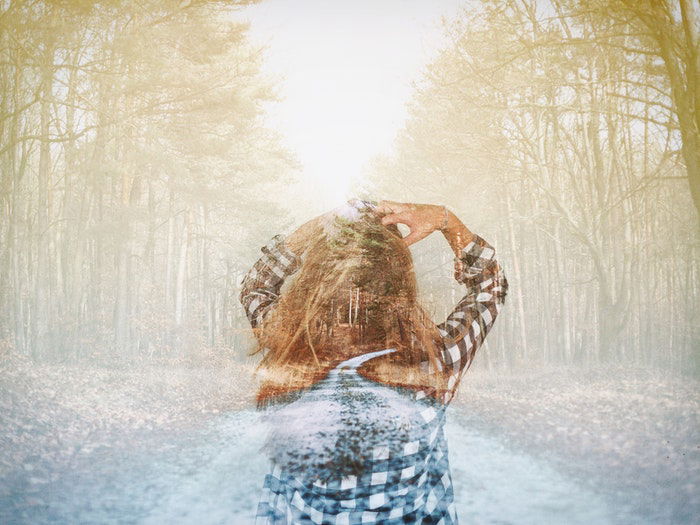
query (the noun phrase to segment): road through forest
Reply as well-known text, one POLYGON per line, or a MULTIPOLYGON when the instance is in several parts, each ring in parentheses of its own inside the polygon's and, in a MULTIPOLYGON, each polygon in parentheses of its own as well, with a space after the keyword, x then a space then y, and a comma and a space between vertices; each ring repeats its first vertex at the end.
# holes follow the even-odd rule
MULTIPOLYGON (((165 524, 190 523, 201 525, 252 523, 258 496, 268 466, 267 459, 259 451, 267 430, 258 413, 250 410, 222 415, 200 430, 190 435, 173 437, 161 436, 158 446, 143 448, 126 447, 117 454, 95 452, 89 461, 70 472, 61 473, 55 482, 47 484, 30 507, 16 508, 12 515, 4 515, 12 523, 124 523, 165 524)), ((551 523, 588 524, 627 523, 626 517, 618 515, 602 497, 558 472, 542 461, 512 450, 496 437, 482 434, 470 428, 469 418, 455 411, 449 415, 446 429, 458 512, 463 522, 489 524, 532 524, 551 523)), ((18 489, 32 480, 15 479, 18 489)), ((630 523, 639 518, 629 516, 630 523)), ((4 504, 5 512, 12 510, 4 504)))

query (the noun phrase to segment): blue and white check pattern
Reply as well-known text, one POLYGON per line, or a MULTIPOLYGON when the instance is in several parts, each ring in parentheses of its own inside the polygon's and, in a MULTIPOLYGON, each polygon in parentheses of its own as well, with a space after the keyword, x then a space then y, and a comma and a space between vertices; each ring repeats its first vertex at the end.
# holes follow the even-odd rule
MULTIPOLYGON (((441 403, 423 391, 413 392, 424 426, 415 429, 414 439, 404 444, 402 454, 390 454, 387 448, 377 447, 372 452, 372 458, 361 476, 349 476, 326 483, 291 475, 273 463, 265 478, 256 516, 256 524, 365 524, 369 523, 396 524, 414 523, 447 525, 457 523, 444 427, 446 408, 455 395, 458 384, 493 325, 507 294, 508 282, 495 257, 495 249, 480 236, 476 235, 455 260, 455 279, 467 287, 467 292, 444 322, 438 325, 444 344, 441 366, 451 369, 448 384, 449 389, 441 403)), ((256 328, 277 302, 283 282, 299 268, 301 260, 284 245, 284 237, 278 234, 262 249, 263 255, 244 278, 240 297, 252 326, 256 328)))
POLYGON ((273 524, 343 524, 350 525, 368 523, 397 524, 416 523, 457 523, 447 452, 447 445, 442 426, 438 417, 430 426, 435 429, 427 438, 405 443, 403 454, 392 457, 379 448, 374 451, 372 469, 360 476, 348 476, 325 484, 292 476, 273 464, 271 472, 265 477, 262 495, 258 507, 256 523, 273 524))

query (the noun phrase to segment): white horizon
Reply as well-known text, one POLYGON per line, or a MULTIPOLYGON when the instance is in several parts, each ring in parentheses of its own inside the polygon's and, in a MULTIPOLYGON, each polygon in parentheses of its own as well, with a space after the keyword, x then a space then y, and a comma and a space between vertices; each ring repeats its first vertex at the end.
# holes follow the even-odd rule
POLYGON ((249 36, 253 45, 267 45, 262 73, 276 78, 281 101, 268 105, 267 124, 283 135, 284 144, 303 165, 299 182, 284 193, 293 196, 300 219, 332 209, 352 196, 353 186, 361 181, 368 163, 375 155, 390 151, 396 134, 404 124, 407 114, 406 105, 413 92, 411 83, 419 79, 425 66, 445 42, 441 19, 455 17, 464 0, 398 0, 338 2, 315 0, 267 0, 239 11, 237 18, 251 22, 249 36))

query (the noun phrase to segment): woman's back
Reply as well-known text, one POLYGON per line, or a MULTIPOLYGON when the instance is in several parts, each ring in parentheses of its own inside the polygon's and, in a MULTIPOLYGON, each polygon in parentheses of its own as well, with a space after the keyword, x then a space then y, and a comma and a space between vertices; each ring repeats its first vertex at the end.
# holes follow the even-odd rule
POLYGON ((266 416, 270 431, 263 449, 272 462, 273 468, 265 481, 264 492, 258 511, 259 522, 271 523, 355 523, 350 518, 361 518, 364 522, 399 523, 415 523, 453 511, 451 481, 443 430, 445 405, 419 392, 390 386, 367 379, 357 373, 357 368, 369 359, 395 351, 388 349, 361 355, 342 362, 323 379, 293 402, 281 408, 269 410, 266 416))
POLYGON ((428 205, 396 205, 394 215, 373 215, 379 208, 364 209, 341 235, 326 235, 305 253, 298 231, 287 239, 279 234, 262 249, 263 255, 244 279, 241 299, 258 339, 268 377, 258 395, 272 430, 263 447, 271 462, 256 516, 259 523, 456 523, 444 425, 446 409, 481 343, 489 332, 505 298, 508 285, 492 246, 452 216, 448 225, 446 209, 442 231, 455 253, 455 278, 467 287, 466 293, 443 323, 435 326, 418 304, 410 253, 397 231, 383 230, 384 221, 407 222, 413 231, 406 239, 417 238, 415 232, 436 230, 436 207, 428 205), (285 280, 300 269, 299 276, 284 294, 280 293, 285 280), (338 303, 344 296, 350 303, 338 314, 338 303))

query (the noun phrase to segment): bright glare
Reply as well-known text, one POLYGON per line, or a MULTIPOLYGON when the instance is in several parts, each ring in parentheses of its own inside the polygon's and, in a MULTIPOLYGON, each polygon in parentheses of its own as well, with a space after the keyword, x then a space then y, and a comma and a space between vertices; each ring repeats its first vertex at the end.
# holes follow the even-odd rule
POLYGON ((270 107, 270 125, 284 134, 286 144, 297 156, 304 168, 298 188, 290 189, 306 204, 305 213, 326 211, 350 197, 352 184, 360 182, 368 162, 375 154, 387 151, 406 116, 405 105, 411 93, 411 82, 418 79, 422 69, 441 45, 444 39, 440 21, 441 16, 452 17, 461 3, 457 0, 397 0, 338 2, 315 0, 269 0, 243 10, 242 17, 252 22, 250 36, 253 43, 269 45, 265 62, 265 72, 278 78, 282 101, 270 107))

